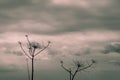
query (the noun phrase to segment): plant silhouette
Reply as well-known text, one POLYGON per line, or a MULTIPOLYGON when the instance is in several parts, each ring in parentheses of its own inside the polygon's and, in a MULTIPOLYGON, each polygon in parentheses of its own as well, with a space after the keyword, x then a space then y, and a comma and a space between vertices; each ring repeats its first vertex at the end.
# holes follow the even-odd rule
POLYGON ((74 63, 74 67, 76 68, 73 69, 65 66, 63 61, 60 61, 61 65, 62 68, 69 73, 69 80, 74 80, 77 73, 85 70, 91 67, 92 67, 93 64, 97 62, 96 61, 92 59, 91 62, 92 63, 87 63, 87 64, 79 62, 81 61, 76 61, 72 62, 74 63))
POLYGON ((25 35, 25 36, 27 40, 27 49, 28 51, 25 50, 25 48, 23 48, 23 46, 22 42, 19 41, 18 43, 19 43, 21 49, 26 57, 28 57, 28 59, 26 59, 27 63, 28 79, 30 80, 34 80, 34 61, 35 57, 45 50, 46 49, 48 48, 51 42, 49 40, 46 46, 43 46, 41 45, 37 42, 31 42, 29 39, 28 35, 25 35), (30 73, 28 61, 29 58, 31 61, 31 75, 30 73))

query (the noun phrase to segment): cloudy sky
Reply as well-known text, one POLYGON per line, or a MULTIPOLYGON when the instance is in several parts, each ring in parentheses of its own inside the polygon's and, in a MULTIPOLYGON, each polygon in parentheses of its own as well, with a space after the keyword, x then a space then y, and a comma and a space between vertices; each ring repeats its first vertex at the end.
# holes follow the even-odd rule
POLYGON ((35 63, 35 80, 68 80, 68 74, 60 66, 59 60, 63 60, 67 63, 70 68, 71 61, 76 60, 88 61, 91 59, 95 59, 98 63, 92 67, 85 72, 79 73, 76 78, 76 80, 119 80, 120 78, 119 73, 120 75, 120 11, 119 0, 0 0, 0 80, 20 80, 22 79, 27 80, 26 61, 26 57, 22 53, 18 44, 18 40, 19 41, 26 43, 25 35, 28 34, 31 41, 37 41, 40 43, 45 45, 48 40, 52 42, 48 49, 36 57, 35 63))

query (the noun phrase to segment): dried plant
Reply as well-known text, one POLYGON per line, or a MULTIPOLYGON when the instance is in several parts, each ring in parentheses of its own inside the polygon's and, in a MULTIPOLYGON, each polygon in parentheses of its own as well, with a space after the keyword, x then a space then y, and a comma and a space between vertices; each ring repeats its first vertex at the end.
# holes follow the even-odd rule
POLYGON ((19 43, 21 49, 25 55, 26 56, 28 57, 27 62, 28 75, 28 79, 30 80, 34 80, 34 61, 35 57, 43 51, 48 48, 51 42, 49 40, 46 46, 43 46, 37 42, 31 42, 29 39, 28 35, 25 35, 25 36, 27 40, 27 49, 28 51, 25 50, 25 48, 23 48, 23 46, 22 42, 19 41, 18 43, 19 43), (28 63, 28 59, 32 60, 31 61, 31 76, 30 73, 29 67, 28 63))
POLYGON ((70 68, 65 66, 63 61, 60 61, 61 65, 62 68, 69 73, 69 77, 71 77, 68 79, 73 80, 74 80, 77 73, 85 70, 91 67, 92 67, 92 65, 96 63, 96 61, 92 59, 90 62, 90 63, 85 64, 87 63, 83 63, 79 61, 73 61, 74 65, 74 69, 72 68, 70 68))

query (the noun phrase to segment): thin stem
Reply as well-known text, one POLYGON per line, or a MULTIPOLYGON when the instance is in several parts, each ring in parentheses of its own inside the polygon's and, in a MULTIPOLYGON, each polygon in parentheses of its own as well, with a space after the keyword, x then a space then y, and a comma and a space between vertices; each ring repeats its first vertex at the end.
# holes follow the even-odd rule
POLYGON ((32 71, 31 76, 31 80, 34 80, 34 56, 32 56, 32 71))
POLYGON ((79 67, 77 67, 77 68, 73 75, 71 80, 75 80, 74 79, 79 69, 79 67))
POLYGON ((71 68, 69 69, 66 68, 63 64, 62 62, 61 67, 69 73, 70 79, 71 80, 72 80, 72 76, 73 76, 71 68))
POLYGON ((70 69, 70 73, 69 71, 70 75, 70 80, 72 79, 72 75, 71 68, 70 69))
POLYGON ((35 53, 36 49, 34 47, 32 54, 32 56, 35 56, 35 53))
POLYGON ((29 39, 27 34, 26 37, 26 38, 29 44, 31 44, 29 39))
POLYGON ((29 51, 30 55, 32 55, 32 50, 31 43, 28 37, 28 35, 26 35, 26 38, 28 42, 29 48, 30 46, 29 51))
POLYGON ((62 64, 61 67, 65 70, 70 73, 70 70, 68 69, 62 64))

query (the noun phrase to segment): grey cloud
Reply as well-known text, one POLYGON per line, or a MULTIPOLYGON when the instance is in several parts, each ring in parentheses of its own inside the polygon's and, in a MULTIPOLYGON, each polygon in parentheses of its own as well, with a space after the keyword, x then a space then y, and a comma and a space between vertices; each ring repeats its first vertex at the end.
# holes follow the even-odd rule
MULTIPOLYGON (((42 31, 38 29, 35 29, 31 31, 29 29, 25 29, 21 27, 21 30, 17 29, 13 29, 13 30, 23 32, 29 32, 29 31, 33 33, 42 34, 62 34, 68 32, 84 31, 85 30, 101 29, 120 30, 119 25, 120 25, 119 20, 120 22, 119 13, 120 15, 119 6, 117 0, 113 1, 114 2, 107 7, 103 7, 95 9, 96 11, 97 9, 97 13, 93 11, 93 12, 90 11, 81 7, 77 7, 71 6, 68 7, 66 6, 50 5, 50 1, 46 0, 42 0, 35 3, 34 1, 30 1, 26 0, 25 2, 23 0, 22 1, 18 1, 19 3, 19 5, 18 4, 17 2, 14 3, 14 0, 10 0, 12 1, 8 3, 11 4, 15 4, 14 6, 17 6, 15 5, 21 6, 20 8, 16 7, 10 9, 12 9, 11 11, 4 8, 4 11, 2 11, 1 15, 0 13, 1 17, 1 24, 5 24, 9 25, 11 24, 18 23, 22 20, 32 20, 36 22, 41 23, 41 22, 52 26, 56 28, 55 30, 51 31, 42 31), (8 13, 5 12, 6 10, 8 13), (23 4, 22 4, 23 2, 25 3, 23 4), (12 17, 11 15, 12 13, 12 17), (18 22, 16 22, 17 20, 18 22)), ((20 26, 16 24, 16 28, 20 27, 20 26)), ((6 5, 6 4, 7 3, 3 4, 6 5)), ((42 28, 42 26, 39 27, 42 28)), ((8 28, 7 26, 6 29, 8 28)), ((36 1, 38 0, 34 0, 36 1)), ((8 31, 7 29, 6 31, 8 31)))
POLYGON ((53 8, 50 14, 52 15, 53 14, 55 18, 58 22, 59 22, 61 23, 57 26, 60 27, 61 32, 67 32, 80 31, 84 30, 99 29, 103 29, 118 30, 120 29, 119 27, 120 23, 119 25, 120 18, 119 17, 120 12, 119 10, 119 6, 115 6, 118 5, 118 4, 116 1, 114 2, 110 5, 107 7, 99 9, 99 7, 97 11, 99 13, 92 12, 92 13, 86 10, 87 9, 72 7, 73 8, 69 7, 59 6, 54 6, 57 8, 53 8))
POLYGON ((0 3, 0 9, 4 9, 2 10, 7 9, 14 9, 18 7, 25 6, 29 4, 30 4, 30 0, 1 0, 0 3))
POLYGON ((118 41, 117 43, 107 44, 109 45, 105 46, 105 51, 104 49, 103 53, 106 54, 113 52, 120 53, 120 43, 118 41))
POLYGON ((17 21, 22 20, 28 18, 26 16, 31 14, 32 15, 36 15, 31 12, 33 11, 34 12, 33 10, 37 10, 35 11, 37 14, 37 11, 41 10, 39 11, 43 11, 41 9, 44 9, 43 6, 49 1, 47 0, 40 0, 39 3, 41 4, 37 4, 40 6, 38 7, 37 6, 37 5, 32 2, 36 1, 38 0, 1 0, 0 3, 0 10, 1 8, 0 17, 0 24, 6 24, 4 25, 9 24, 13 23, 12 24, 16 23, 16 19, 17 21), (41 8, 40 10, 39 7, 40 8, 41 8))
POLYGON ((77 56, 86 55, 91 54, 91 49, 89 48, 90 49, 87 48, 85 49, 81 49, 80 52, 75 53, 74 55, 77 56))
POLYGON ((23 56, 23 54, 21 50, 20 52, 17 48, 16 50, 16 46, 19 47, 19 45, 15 45, 18 43, 12 44, 14 43, 2 43, 0 44, 1 52, 1 53, 8 54, 13 54, 19 56, 23 56), (2 51, 2 49, 3 49, 3 50, 2 51))

